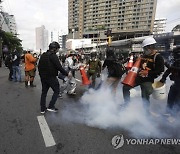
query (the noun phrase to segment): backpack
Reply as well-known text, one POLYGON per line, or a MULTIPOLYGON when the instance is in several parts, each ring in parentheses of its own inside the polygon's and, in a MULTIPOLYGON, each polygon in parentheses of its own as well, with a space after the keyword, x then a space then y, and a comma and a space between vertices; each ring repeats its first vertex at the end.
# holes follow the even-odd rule
POLYGON ((121 77, 125 72, 126 71, 124 67, 121 62, 115 61, 114 60, 108 70, 109 71, 109 75, 115 77, 121 77))

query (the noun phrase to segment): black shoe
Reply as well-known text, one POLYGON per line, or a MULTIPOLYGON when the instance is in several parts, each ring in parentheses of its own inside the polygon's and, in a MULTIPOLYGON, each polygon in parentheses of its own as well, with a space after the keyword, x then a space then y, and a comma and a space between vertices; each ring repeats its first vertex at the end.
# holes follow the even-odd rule
POLYGON ((47 108, 44 110, 41 109, 41 113, 40 111, 41 114, 45 114, 45 113, 47 110, 47 108))
POLYGON ((53 112, 57 112, 59 110, 56 108, 47 108, 48 111, 53 112))
POLYGON ((8 78, 9 82, 10 81, 14 80, 12 78, 8 78))
POLYGON ((41 114, 45 114, 46 111, 45 110, 40 112, 41 114))
POLYGON ((58 98, 62 99, 63 98, 61 92, 58 96, 58 98))

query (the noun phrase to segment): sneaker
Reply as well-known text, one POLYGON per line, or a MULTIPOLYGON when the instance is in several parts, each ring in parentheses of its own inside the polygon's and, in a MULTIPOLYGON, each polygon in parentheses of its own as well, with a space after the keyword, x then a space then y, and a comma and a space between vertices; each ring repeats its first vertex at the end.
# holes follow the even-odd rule
POLYGON ((58 98, 62 99, 63 98, 61 92, 58 96, 58 98))
POLYGON ((42 111, 39 113, 44 114, 45 114, 45 111, 42 111))
POLYGON ((47 107, 45 110, 41 110, 40 114, 41 112, 41 114, 45 114, 45 113, 47 109, 47 107))
POLYGON ((59 110, 56 108, 47 108, 48 111, 53 112, 57 112, 59 110))
POLYGON ((45 109, 41 109, 41 113, 40 111, 41 114, 45 114, 46 110, 47 112, 47 106, 45 109))
POLYGON ((76 95, 76 92, 73 92, 72 95, 76 95))

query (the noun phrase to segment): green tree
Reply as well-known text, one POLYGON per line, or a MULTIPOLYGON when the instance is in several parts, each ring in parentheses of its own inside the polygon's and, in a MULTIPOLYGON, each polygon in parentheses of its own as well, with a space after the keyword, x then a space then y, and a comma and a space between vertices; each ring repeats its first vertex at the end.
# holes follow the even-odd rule
POLYGON ((7 32, 1 31, 2 42, 2 46, 7 45, 9 50, 11 51, 15 49, 16 47, 17 51, 22 52, 23 48, 22 47, 22 43, 21 45, 22 40, 21 40, 15 35, 9 32, 7 32))

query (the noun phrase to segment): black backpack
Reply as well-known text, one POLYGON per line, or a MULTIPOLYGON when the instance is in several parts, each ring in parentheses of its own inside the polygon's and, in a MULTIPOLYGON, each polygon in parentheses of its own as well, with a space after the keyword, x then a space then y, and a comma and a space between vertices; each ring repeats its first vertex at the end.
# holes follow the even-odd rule
POLYGON ((124 66, 123 66, 121 62, 117 61, 113 61, 109 69, 108 68, 109 74, 110 76, 117 77, 121 77, 125 72, 124 66))

